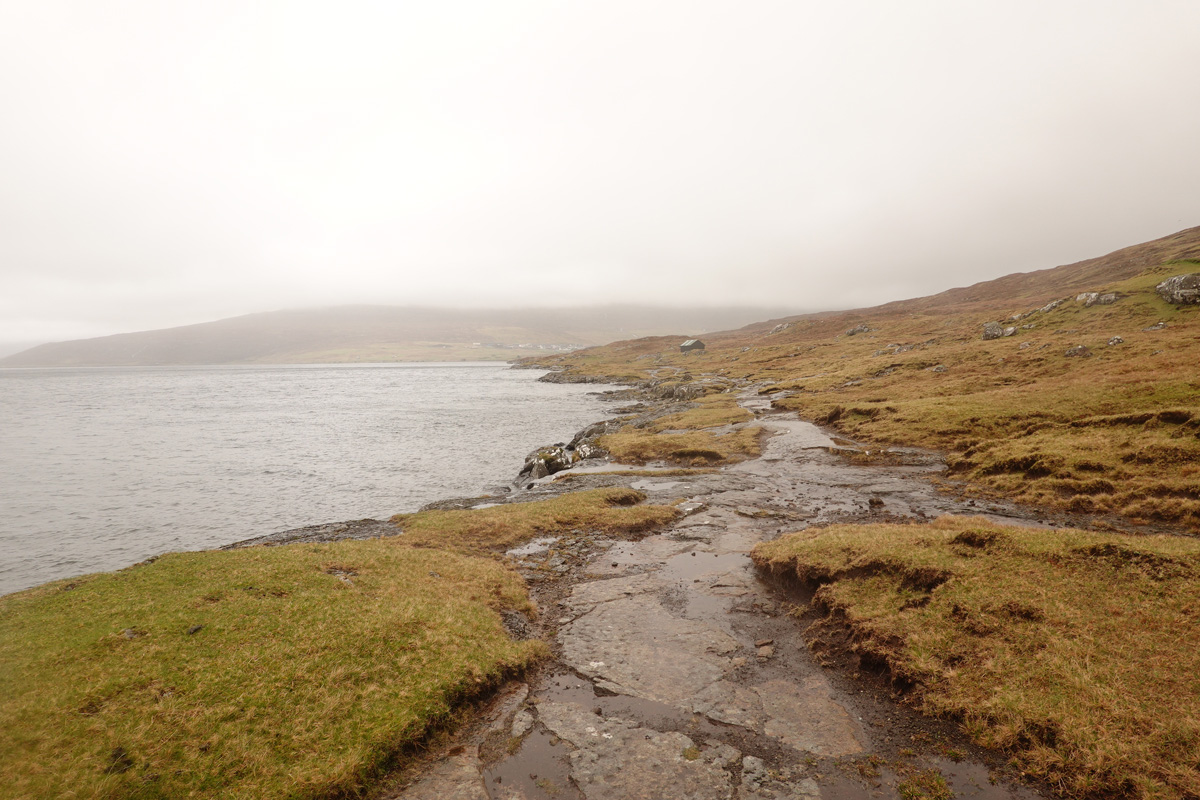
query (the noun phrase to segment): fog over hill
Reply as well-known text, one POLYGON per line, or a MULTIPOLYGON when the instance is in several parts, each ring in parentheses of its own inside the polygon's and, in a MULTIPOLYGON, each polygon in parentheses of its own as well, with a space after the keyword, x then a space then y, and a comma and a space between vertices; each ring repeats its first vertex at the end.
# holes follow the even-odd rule
POLYGON ((568 349, 657 334, 688 336, 736 327, 793 311, 779 308, 679 308, 617 305, 592 307, 490 310, 376 306, 346 306, 265 312, 188 326, 39 345, 0 359, 0 367, 124 366, 280 363, 323 363, 380 361, 505 360, 536 350, 568 349))

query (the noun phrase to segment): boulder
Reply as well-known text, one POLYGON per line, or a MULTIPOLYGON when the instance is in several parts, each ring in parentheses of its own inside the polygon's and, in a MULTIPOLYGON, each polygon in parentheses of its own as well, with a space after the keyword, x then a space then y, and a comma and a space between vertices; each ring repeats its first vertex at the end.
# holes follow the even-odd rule
POLYGON ((1109 346, 1113 346, 1118 345, 1124 343, 1124 339, 1119 336, 1114 336, 1109 339, 1107 343, 1109 346))
POLYGON ((1003 329, 1002 335, 1005 337, 1011 336, 1015 334, 1018 328, 1010 326, 1003 329))
POLYGON ((1107 305, 1115 303, 1118 299, 1118 295, 1114 293, 1106 293, 1088 292, 1077 295, 1076 301, 1081 302, 1087 307, 1091 307, 1095 305, 1107 305))
POLYGON ((608 451, 593 441, 589 440, 584 440, 577 445, 576 450, 577 460, 581 460, 604 457, 608 455, 608 451))
POLYGON ((1155 289, 1162 298, 1173 305, 1183 305, 1200 304, 1200 273, 1193 273, 1174 276, 1158 284, 1155 289))
POLYGON ((998 323, 994 322, 987 322, 983 327, 982 340, 990 340, 1000 338, 1005 335, 1005 328, 998 323))
POLYGON ((560 443, 540 448, 527 456, 519 476, 535 480, 548 476, 569 468, 578 460, 577 448, 560 443))
POLYGON ((1065 357, 1091 357, 1091 349, 1084 345, 1077 345, 1070 348, 1065 352, 1065 357))
POLYGON ((863 323, 852 328, 846 331, 846 336, 853 336, 862 333, 870 332, 871 330, 867 324, 863 323))

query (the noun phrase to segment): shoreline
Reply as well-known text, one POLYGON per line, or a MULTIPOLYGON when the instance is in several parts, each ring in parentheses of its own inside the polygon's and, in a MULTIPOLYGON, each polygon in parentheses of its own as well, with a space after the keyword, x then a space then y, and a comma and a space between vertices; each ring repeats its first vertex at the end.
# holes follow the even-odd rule
POLYGON ((366 368, 243 369, 72 371, 72 378, 28 377, 3 386, 16 430, 5 458, 11 502, 5 506, 3 549, 8 553, 0 582, 0 597, 58 581, 118 570, 166 553, 219 549, 238 542, 298 529, 386 516, 449 497, 498 491, 493 487, 510 482, 526 450, 608 415, 610 407, 580 388, 536 385, 538 373, 512 373, 505 364, 448 365, 388 365, 366 368), (65 421, 55 424, 38 398, 57 398, 65 421), (231 406, 228 394, 243 391, 251 398, 231 406))

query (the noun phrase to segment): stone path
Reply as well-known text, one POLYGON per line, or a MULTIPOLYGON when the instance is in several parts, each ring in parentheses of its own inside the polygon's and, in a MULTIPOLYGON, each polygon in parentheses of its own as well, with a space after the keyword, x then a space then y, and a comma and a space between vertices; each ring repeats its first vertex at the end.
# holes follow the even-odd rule
POLYGON ((836 451, 851 445, 793 417, 775 416, 758 421, 770 431, 763 457, 707 475, 639 479, 632 484, 658 503, 684 499, 690 514, 665 531, 637 542, 606 542, 577 573, 578 582, 556 608, 543 608, 557 629, 557 664, 514 699, 501 703, 490 728, 394 798, 464 800, 682 798, 734 800, 893 797, 905 771, 937 766, 961 798, 1037 798, 1029 789, 993 785, 983 764, 921 755, 908 767, 878 753, 898 750, 888 726, 862 721, 866 700, 837 689, 804 647, 796 622, 783 613, 777 594, 757 580, 747 553, 755 544, 785 531, 869 514, 920 517, 981 511, 937 492, 927 479, 942 468, 938 459, 908 451, 909 466, 859 466, 836 451))

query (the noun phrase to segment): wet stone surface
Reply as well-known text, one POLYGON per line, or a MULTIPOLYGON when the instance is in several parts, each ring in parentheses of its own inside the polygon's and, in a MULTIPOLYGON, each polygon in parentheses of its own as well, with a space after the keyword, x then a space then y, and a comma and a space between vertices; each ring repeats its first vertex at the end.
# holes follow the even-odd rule
MULTIPOLYGON (((994 799, 1039 797, 1031 789, 1006 785, 966 749, 958 762, 939 757, 938 737, 909 713, 822 669, 813 659, 778 593, 758 581, 747 553, 758 542, 814 524, 877 518, 930 518, 946 513, 981 513, 979 509, 937 492, 927 479, 944 469, 937 458, 911 450, 893 466, 863 465, 843 453, 855 443, 836 441, 815 426, 784 415, 760 418, 769 433, 763 457, 701 476, 626 478, 654 502, 688 501, 687 515, 665 530, 639 541, 543 542, 512 557, 521 570, 539 585, 539 601, 557 657, 554 665, 532 681, 527 696, 495 720, 490 738, 504 747, 475 746, 441 761, 396 798, 532 799, 717 798, 732 800, 898 797, 898 784, 916 769, 940 769, 959 796, 994 799)), ((1018 517, 1016 509, 992 508, 1018 517)))

